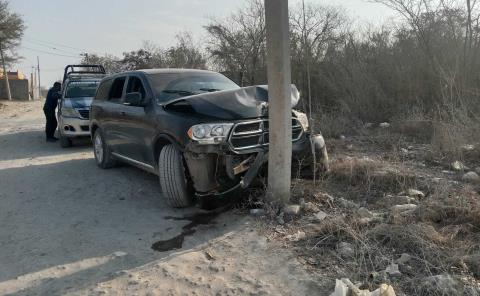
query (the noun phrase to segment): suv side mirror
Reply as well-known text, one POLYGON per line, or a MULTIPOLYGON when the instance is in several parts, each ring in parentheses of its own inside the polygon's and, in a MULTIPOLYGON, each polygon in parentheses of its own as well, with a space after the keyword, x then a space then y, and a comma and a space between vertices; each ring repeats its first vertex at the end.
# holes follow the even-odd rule
POLYGON ((142 94, 139 92, 134 92, 130 93, 127 93, 125 98, 124 103, 125 105, 134 106, 141 106, 142 104, 142 94))

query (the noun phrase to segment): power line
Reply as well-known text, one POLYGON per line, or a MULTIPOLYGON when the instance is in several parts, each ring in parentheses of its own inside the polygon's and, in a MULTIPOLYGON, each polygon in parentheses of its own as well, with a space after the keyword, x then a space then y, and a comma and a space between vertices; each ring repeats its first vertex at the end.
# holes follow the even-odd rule
POLYGON ((32 48, 24 46, 21 47, 21 48, 29 50, 34 51, 51 55, 60 56, 65 57, 78 58, 81 56, 79 55, 69 55, 61 54, 53 52, 51 52, 44 50, 32 48))
POLYGON ((29 37, 24 39, 29 40, 31 41, 43 43, 49 45, 53 45, 55 46, 67 48, 81 51, 82 52, 86 52, 86 50, 62 44, 48 41, 44 41, 39 39, 29 37))
POLYGON ((42 40, 35 38, 28 37, 28 38, 25 37, 24 39, 29 42, 33 43, 37 42, 37 44, 57 50, 73 54, 72 53, 71 51, 66 52, 68 51, 65 50, 57 47, 61 47, 71 49, 78 51, 82 53, 89 53, 97 55, 102 55, 104 54, 95 51, 89 50, 84 49, 86 48, 80 48, 54 42, 42 40))
POLYGON ((35 42, 27 40, 26 40, 27 42, 37 46, 41 46, 46 48, 58 51, 69 54, 78 54, 78 52, 74 52, 58 48, 48 45, 43 44, 39 42, 35 42))

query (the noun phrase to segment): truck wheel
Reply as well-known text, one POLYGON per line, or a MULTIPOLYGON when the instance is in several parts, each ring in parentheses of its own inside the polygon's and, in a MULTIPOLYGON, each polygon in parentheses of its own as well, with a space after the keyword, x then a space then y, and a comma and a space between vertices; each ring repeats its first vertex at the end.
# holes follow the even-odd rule
POLYGON ((96 162, 99 167, 103 169, 107 169, 115 166, 116 162, 111 153, 110 147, 106 143, 103 134, 100 129, 97 129, 94 134, 93 142, 94 154, 96 162))
POLYGON ((59 132, 60 141, 59 141, 62 148, 68 148, 72 146, 72 140, 69 138, 65 136, 64 136, 60 133, 59 132))
POLYGON ((189 207, 193 202, 193 191, 189 188, 182 156, 181 153, 172 145, 170 144, 163 147, 159 156, 159 179, 162 193, 169 205, 176 208, 189 207))

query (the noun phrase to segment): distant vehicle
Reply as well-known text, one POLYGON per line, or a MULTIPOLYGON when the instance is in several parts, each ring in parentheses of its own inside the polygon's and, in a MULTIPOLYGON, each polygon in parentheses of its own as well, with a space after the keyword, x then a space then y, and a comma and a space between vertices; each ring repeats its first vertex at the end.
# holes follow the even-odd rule
POLYGON ((58 116, 58 128, 60 141, 60 145, 65 148, 72 146, 74 138, 85 137, 90 137, 89 126, 89 118, 90 106, 98 86, 100 82, 106 75, 104 67, 100 65, 68 65, 65 69, 62 87, 62 96, 59 103, 58 116))
MULTIPOLYGON (((159 69, 121 73, 105 78, 100 84, 91 107, 90 130, 93 142, 95 159, 98 166, 105 169, 114 166, 117 161, 126 162, 159 176, 162 193, 168 204, 174 207, 185 207, 191 205, 196 198, 202 200, 213 200, 234 190, 248 187, 267 161, 269 138, 268 113, 268 86, 254 86, 241 88, 223 75, 211 71, 176 69, 159 69)), ((292 133, 293 157, 297 159, 311 158, 311 138, 317 151, 318 166, 327 165, 328 158, 323 136, 310 134, 307 116, 295 110, 292 114, 292 133)), ((299 101, 299 91, 292 85, 292 107, 299 101)))

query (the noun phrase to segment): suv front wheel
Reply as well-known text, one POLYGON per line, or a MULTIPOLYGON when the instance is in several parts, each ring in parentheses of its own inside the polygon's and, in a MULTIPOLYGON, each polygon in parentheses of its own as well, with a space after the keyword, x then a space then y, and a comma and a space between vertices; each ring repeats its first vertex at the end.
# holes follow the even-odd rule
POLYGON ((67 148, 72 146, 72 144, 73 144, 71 139, 65 136, 60 132, 59 131, 60 144, 62 148, 67 148))
POLYGON ((116 162, 111 153, 110 147, 106 143, 103 134, 100 129, 97 129, 94 134, 93 141, 94 154, 96 162, 99 167, 103 169, 107 169, 115 166, 116 162))
POLYGON ((182 155, 173 145, 170 144, 163 147, 159 156, 159 178, 162 194, 170 206, 177 208, 188 207, 193 203, 193 192, 189 187, 182 155))

